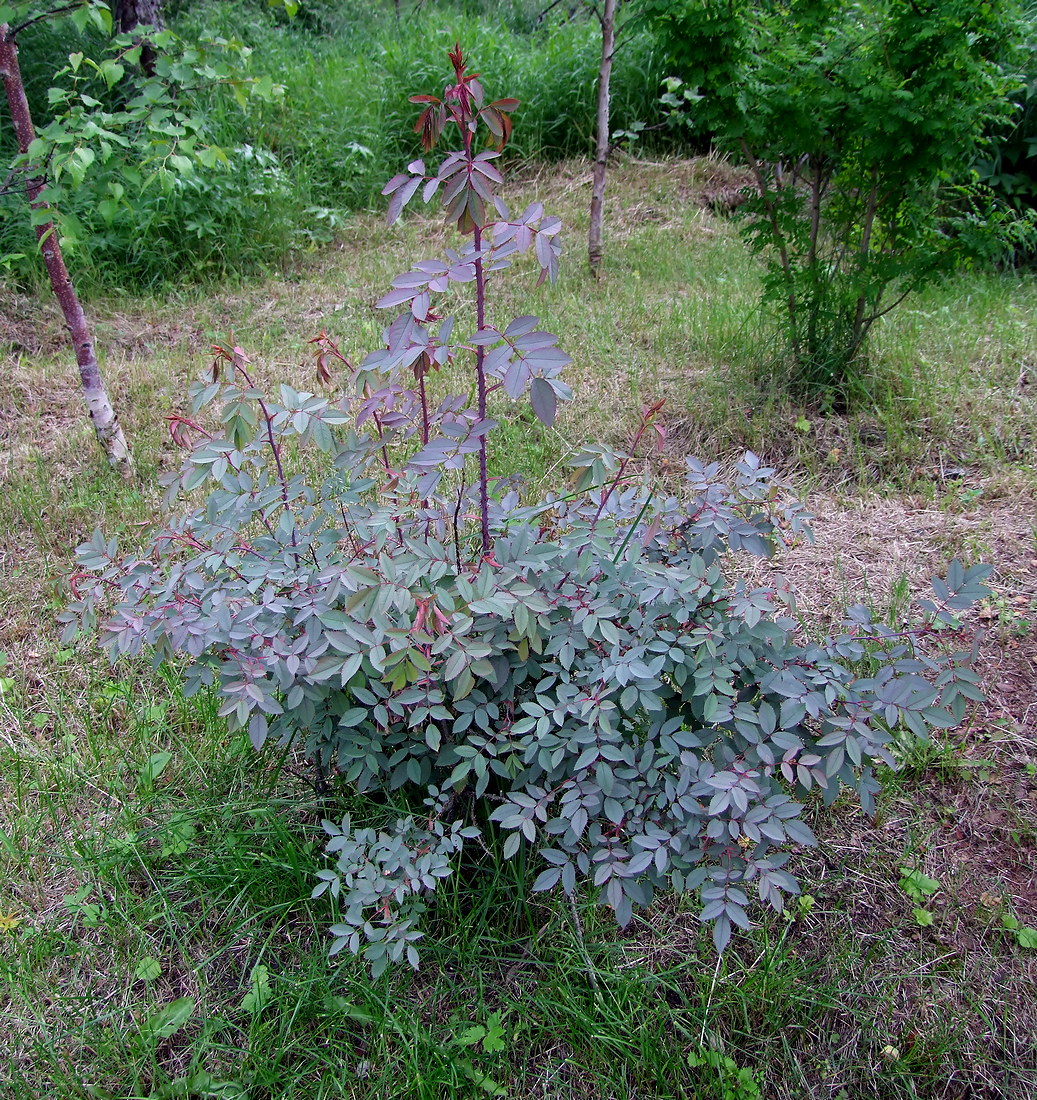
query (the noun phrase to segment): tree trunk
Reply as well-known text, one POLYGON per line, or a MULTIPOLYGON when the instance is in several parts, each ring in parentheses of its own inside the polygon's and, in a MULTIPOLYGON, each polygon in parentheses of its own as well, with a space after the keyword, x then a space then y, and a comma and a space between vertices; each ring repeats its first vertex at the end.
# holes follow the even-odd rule
MULTIPOLYGON (((73 342, 85 399, 98 441, 112 465, 126 476, 132 469, 131 453, 116 413, 108 397, 101 374, 90 329, 68 273, 53 222, 49 221, 34 227, 52 286, 61 308, 73 342)), ((0 25, 0 68, 20 153, 26 154, 35 134, 18 62, 17 48, 7 25, 0 25)), ((27 179, 27 192, 33 210, 47 210, 47 203, 40 198, 46 180, 41 176, 27 179)))
POLYGON ((121 33, 129 33, 141 25, 149 25, 160 29, 164 27, 161 10, 162 5, 161 0, 115 0, 112 10, 116 28, 121 33))
MULTIPOLYGON (((143 25, 163 29, 164 23, 161 12, 162 0, 114 0, 112 11, 115 29, 119 33, 130 33, 139 26, 143 25)), ((141 52, 141 67, 148 76, 154 76, 155 52, 149 44, 145 43, 141 52)))
POLYGON ((590 212, 589 245, 588 257, 590 269, 595 278, 599 277, 602 260, 602 227, 607 163, 610 141, 610 78, 615 45, 615 21, 617 0, 605 0, 603 12, 600 18, 602 29, 602 54, 599 72, 597 102, 597 132, 596 151, 590 212))

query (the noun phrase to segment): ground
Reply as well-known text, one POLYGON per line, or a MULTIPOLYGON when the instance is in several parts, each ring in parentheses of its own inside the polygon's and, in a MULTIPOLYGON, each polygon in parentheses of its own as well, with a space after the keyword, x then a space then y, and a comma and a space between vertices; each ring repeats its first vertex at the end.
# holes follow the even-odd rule
POLYGON ((961 726, 926 743, 905 737, 874 821, 848 801, 813 811, 821 847, 795 856, 806 895, 786 916, 766 917, 719 962, 711 955, 692 906, 669 898, 622 934, 587 909, 581 942, 567 907, 518 902, 523 883, 504 876, 479 895, 460 893, 445 906, 426 968, 371 984, 351 963, 328 966, 323 935, 328 913, 307 900, 325 806, 299 761, 251 757, 206 709, 183 701, 171 679, 134 664, 110 672, 89 643, 61 644, 54 621, 67 596, 73 549, 97 525, 132 542, 160 515, 157 476, 178 461, 164 422, 227 330, 254 355, 260 375, 316 387, 307 340, 325 327, 354 359, 375 344, 381 320, 369 305, 392 275, 439 247, 442 229, 416 217, 386 238, 376 216, 358 216, 336 247, 259 282, 142 300, 103 298, 89 304, 111 389, 138 452, 139 481, 116 483, 94 454, 57 309, 45 297, 0 287, 0 652, 0 859, 0 957, 12 1096, 151 1096, 178 1079, 182 1096, 435 1096, 490 1092, 490 1076, 514 1095, 571 1098, 695 1096, 751 1100, 754 1081, 765 1097, 1021 1098, 1037 1092, 1037 955, 1018 932, 1037 927, 1037 472, 1033 466, 1037 293, 1026 275, 967 275, 907 304, 877 334, 873 366, 883 398, 842 417, 791 405, 754 377, 756 273, 723 211, 739 178, 723 163, 620 164, 611 181, 605 281, 597 287, 582 273, 579 253, 591 170, 574 163, 523 180, 515 202, 537 196, 575 227, 566 275, 542 296, 508 289, 501 309, 542 313, 575 359, 571 379, 578 399, 552 432, 516 421, 506 447, 530 483, 550 484, 564 450, 585 437, 622 443, 643 403, 666 396, 661 474, 672 476, 688 452, 730 459, 751 445, 810 502, 815 536, 760 567, 768 582, 790 587, 806 632, 826 630, 839 607, 865 601, 894 624, 908 621, 912 601, 953 557, 993 562, 992 596, 963 620, 988 695, 961 726), (470 1037, 498 1012, 504 1051, 470 1037), (186 996, 194 1012, 178 1027, 155 1014, 186 996))

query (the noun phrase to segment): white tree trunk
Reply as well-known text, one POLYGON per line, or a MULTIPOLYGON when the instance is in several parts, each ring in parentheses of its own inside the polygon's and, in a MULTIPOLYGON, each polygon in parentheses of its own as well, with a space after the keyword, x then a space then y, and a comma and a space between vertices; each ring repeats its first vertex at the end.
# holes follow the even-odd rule
POLYGON ((610 141, 610 81, 613 57, 615 49, 615 23, 617 0, 605 0, 604 7, 601 17, 602 35, 602 54, 598 80, 596 154, 594 168, 590 216, 588 260, 591 272, 595 277, 599 276, 603 256, 602 239, 602 230, 607 164, 610 141))
MULTIPOLYGON (((89 325, 68 273, 53 222, 48 221, 34 227, 53 290, 61 307, 73 343, 85 399, 98 441, 112 466, 127 476, 132 470, 131 453, 117 416, 104 386, 89 325)), ((0 26, 0 77, 3 81, 20 152, 26 154, 35 134, 19 66, 16 45, 6 24, 0 26)), ((47 209, 47 204, 39 199, 45 182, 41 176, 27 180, 27 192, 33 209, 47 209)))

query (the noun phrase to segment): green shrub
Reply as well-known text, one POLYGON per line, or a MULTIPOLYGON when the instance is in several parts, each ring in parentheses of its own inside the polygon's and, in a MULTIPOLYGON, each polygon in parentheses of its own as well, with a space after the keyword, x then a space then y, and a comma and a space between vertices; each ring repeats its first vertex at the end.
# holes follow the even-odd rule
MULTIPOLYGON (((828 804, 847 786, 871 809, 878 786, 871 765, 889 763, 890 727, 902 722, 917 736, 962 719, 967 699, 978 698, 975 674, 928 642, 940 624, 958 625, 952 611, 982 596, 985 567, 953 568, 915 630, 893 632, 854 607, 838 637, 805 644, 774 589, 752 588, 732 575, 734 554, 762 555, 804 530, 804 513, 749 454, 728 486, 715 466, 692 461, 679 497, 634 475, 630 457, 652 429, 658 405, 646 411, 627 454, 592 445, 574 458, 575 483, 531 505, 487 475, 492 401, 529 399, 537 417, 549 423, 568 390, 558 377, 568 358, 533 317, 490 319, 487 285, 517 254, 531 253, 545 278, 557 269, 559 223, 535 203, 516 218, 495 195, 497 152, 475 152, 476 126, 506 141, 514 100, 485 103, 458 50, 451 54, 456 76, 441 100, 425 95, 419 126, 427 149, 455 122, 465 142, 431 175, 419 159, 388 183, 391 221, 414 195, 440 192, 447 218, 468 238, 462 245, 399 276, 378 306, 399 312, 338 400, 282 388, 275 399, 254 388, 242 349, 221 349, 212 377, 193 389, 194 414, 219 401, 220 432, 179 417, 175 434, 191 451, 170 492, 208 489, 207 499, 164 527, 141 556, 125 558, 99 533, 81 550, 76 601, 65 615, 68 637, 105 613, 102 641, 112 657, 144 652, 183 668, 188 694, 215 688, 231 730, 247 730, 254 744, 296 744, 344 786, 377 794, 399 813, 395 825, 379 831, 351 817, 325 823, 333 865, 318 876, 342 907, 333 947, 363 954, 376 974, 403 957, 416 966, 421 914, 467 839, 503 833, 502 859, 531 848, 541 869, 532 890, 595 890, 624 926, 663 889, 695 892, 719 950, 747 919, 750 889, 775 909, 796 886, 787 846, 813 843, 800 798, 817 787, 828 804), (454 285, 473 288, 476 331, 458 336, 438 305, 454 285), (467 392, 436 396, 437 371, 468 363, 467 392)), ((343 359, 328 337, 315 340, 322 379, 343 359)))
POLYGON ((1000 63, 1019 28, 1015 4, 948 0, 921 5, 914 0, 803 0, 761 4, 745 0, 646 0, 646 15, 658 29, 678 73, 665 98, 677 117, 750 166, 756 184, 742 209, 750 245, 766 259, 763 305, 777 318, 787 351, 790 388, 799 396, 840 407, 869 396, 864 368, 867 336, 873 324, 917 288, 978 255, 996 253, 1019 228, 990 205, 989 194, 976 187, 972 169, 990 127, 1009 109, 1004 95, 1013 84, 1000 63))

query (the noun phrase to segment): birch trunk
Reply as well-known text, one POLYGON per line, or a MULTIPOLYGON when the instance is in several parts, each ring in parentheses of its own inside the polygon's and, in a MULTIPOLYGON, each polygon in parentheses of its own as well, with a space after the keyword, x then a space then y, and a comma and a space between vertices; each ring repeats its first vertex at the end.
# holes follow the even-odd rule
MULTIPOLYGON (((115 27, 119 33, 129 33, 142 25, 152 26, 159 30, 164 29, 161 0, 115 0, 112 9, 115 27)), ((150 44, 145 43, 141 52, 141 69, 149 76, 154 75, 156 55, 150 44)))
POLYGON ((601 17, 602 35, 602 56, 599 72, 597 102, 597 131, 596 150, 590 211, 589 244, 588 256, 590 270, 596 279, 599 275, 603 256, 602 239, 602 230, 607 164, 610 140, 610 79, 615 46, 615 21, 617 0, 606 0, 601 17))
MULTIPOLYGON (((36 226, 35 231, 53 290, 58 300, 73 343, 86 403, 98 442, 112 466, 127 476, 132 470, 132 459, 128 444, 103 382, 89 326, 65 264, 54 223, 49 220, 36 226)), ((0 25, 0 69, 20 152, 26 155, 35 133, 18 63, 17 48, 7 25, 0 25)), ((40 198, 45 182, 43 176, 27 179, 27 193, 33 210, 46 210, 48 205, 40 198)))

